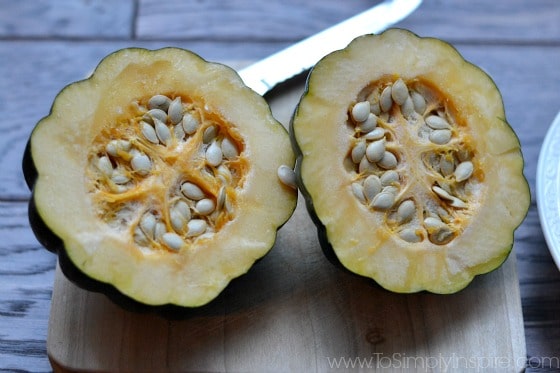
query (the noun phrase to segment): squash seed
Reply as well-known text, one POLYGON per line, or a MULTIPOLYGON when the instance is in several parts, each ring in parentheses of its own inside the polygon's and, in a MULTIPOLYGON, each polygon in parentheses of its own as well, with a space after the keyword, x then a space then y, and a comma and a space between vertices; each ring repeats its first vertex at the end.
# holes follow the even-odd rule
POLYGON ((466 203, 460 199, 455 196, 451 195, 449 192, 442 188, 438 186, 433 186, 432 189, 438 196, 448 201, 449 201, 451 206, 457 208, 466 208, 468 207, 466 203))
POLYGON ((174 137, 179 140, 183 140, 186 134, 181 124, 178 124, 174 126, 173 131, 174 137))
POLYGON ((380 162, 383 158, 385 154, 385 141, 383 138, 382 140, 378 140, 370 143, 367 147, 365 151, 365 154, 367 158, 370 162, 375 163, 380 162))
POLYGON ((233 175, 232 175, 230 170, 229 169, 225 164, 221 164, 216 170, 217 177, 223 179, 224 182, 227 183, 231 182, 233 179, 233 175))
POLYGON ((181 200, 174 205, 173 210, 177 212, 186 220, 190 220, 191 218, 191 213, 189 205, 185 202, 185 201, 181 200))
POLYGON ((223 154, 226 159, 230 160, 236 158, 239 154, 239 152, 236 145, 229 137, 226 137, 222 140, 221 145, 221 149, 223 154))
POLYGON ((216 209, 220 210, 224 207, 226 200, 227 195, 226 192, 226 188, 225 186, 221 186, 218 194, 216 206, 216 209))
POLYGON ((376 127, 376 128, 362 136, 363 139, 368 140, 378 140, 384 138, 385 134, 385 130, 384 129, 380 127, 376 127))
POLYGON ((435 115, 430 115, 425 119, 426 125, 435 130, 437 130, 450 129, 451 127, 449 123, 443 118, 439 116, 435 115))
POLYGON ((430 141, 435 144, 442 145, 446 144, 450 141, 452 134, 453 133, 449 130, 445 129, 438 129, 440 130, 435 130, 430 133, 429 138, 430 141))
POLYGON ((371 102, 370 100, 371 105, 370 111, 374 114, 376 115, 380 115, 381 113, 381 109, 379 103, 380 102, 376 102, 372 103, 371 102))
POLYGON ((393 206, 395 198, 394 194, 389 192, 381 192, 375 196, 371 204, 371 206, 375 209, 383 211, 390 209, 393 206))
POLYGON ((225 200, 224 207, 226 212, 231 214, 234 211, 233 206, 229 199, 227 197, 225 200))
POLYGON ((150 123, 154 123, 156 119, 162 121, 160 122, 166 123, 167 119, 167 113, 164 111, 160 109, 151 109, 142 117, 150 123))
POLYGON ((446 209, 441 206, 438 206, 437 208, 436 215, 443 221, 448 221, 452 220, 452 216, 451 215, 446 209))
POLYGON ((438 196, 444 199, 448 200, 452 200, 453 198, 453 196, 448 192, 444 189, 438 186, 433 186, 432 189, 438 196))
POLYGON ((120 152, 127 152, 131 149, 131 145, 130 141, 124 140, 118 139, 120 140, 112 140, 106 145, 105 150, 108 154, 114 157, 116 157, 120 156, 120 152))
POLYGON ((151 109, 158 109, 162 110, 167 111, 168 108, 171 102, 171 100, 168 96, 157 94, 159 95, 153 95, 148 102, 148 108, 151 109))
POLYGON ((351 184, 351 186, 353 194, 360 202, 365 203, 366 203, 366 198, 364 192, 364 188, 361 183, 355 182, 351 184))
POLYGON ((411 118, 415 111, 414 109, 414 105, 412 100, 410 96, 407 96, 406 100, 402 106, 401 107, 401 111, 402 115, 406 118, 411 118))
POLYGON ((379 94, 377 89, 374 89, 368 96, 367 94, 366 100, 371 103, 370 104, 370 111, 375 114, 377 115, 381 114, 380 108, 379 105, 379 94))
POLYGON ((181 97, 176 97, 169 105, 167 114, 171 123, 172 124, 176 124, 180 122, 182 120, 183 116, 183 108, 181 100, 181 97))
POLYGON ((439 244, 439 245, 447 243, 453 238, 453 232, 448 226, 444 225, 438 229, 431 233, 429 236, 430 241, 434 243, 435 244, 439 244))
POLYGON ((359 164, 358 169, 359 173, 363 174, 366 173, 372 173, 376 171, 377 167, 366 158, 368 157, 363 157, 359 164))
POLYGON ((397 216, 399 220, 400 223, 402 223, 410 220, 413 216, 416 210, 415 203, 411 200, 404 200, 399 206, 397 210, 397 216))
POLYGON ((152 165, 150 158, 146 155, 141 153, 133 156, 131 160, 131 166, 134 171, 141 175, 146 175, 150 172, 152 165))
POLYGON ((176 209, 172 209, 169 214, 170 222, 172 227, 175 231, 179 233, 183 233, 185 232, 187 228, 187 224, 190 219, 185 219, 185 218, 181 213, 181 212, 176 209))
POLYGON ((393 194, 395 197, 397 196, 399 192, 399 188, 397 186, 391 185, 389 186, 387 186, 383 187, 382 192, 385 192, 393 194))
POLYGON ((131 148, 132 145, 130 141, 120 139, 122 140, 117 140, 118 145, 118 149, 124 151, 124 152, 128 152, 131 148))
POLYGON ((148 239, 142 230, 138 226, 134 228, 133 238, 134 242, 135 242, 140 245, 145 245, 146 247, 149 243, 149 241, 148 239))
POLYGON ((393 104, 392 94, 391 91, 392 91, 391 86, 386 86, 388 87, 385 87, 381 94, 379 101, 380 109, 381 107, 382 112, 388 112, 391 108, 393 104))
POLYGON ((159 144, 159 140, 156 133, 155 129, 149 123, 142 121, 140 123, 140 129, 143 136, 150 142, 154 144, 159 144))
POLYGON ((468 206, 465 202, 458 198, 454 196, 453 195, 450 204, 450 206, 457 208, 464 209, 468 207, 468 206))
POLYGON ((120 171, 115 170, 112 175, 111 178, 112 182, 119 185, 127 184, 130 180, 130 178, 126 175, 120 171))
POLYGON ((396 156, 392 153, 388 151, 385 151, 382 158, 379 162, 377 162, 378 166, 385 169, 392 169, 396 167, 398 163, 396 156))
POLYGON ((369 113, 367 119, 359 124, 356 128, 359 132, 364 133, 370 132, 371 131, 375 129, 377 125, 377 119, 378 119, 376 115, 372 113, 369 113))
POLYGON ((167 125, 158 119, 154 119, 154 123, 156 135, 160 142, 166 145, 168 145, 171 139, 171 133, 167 125))
POLYGON ((407 87, 403 80, 400 77, 398 80, 394 82, 391 91, 391 95, 392 99, 396 104, 400 106, 404 104, 409 96, 407 87))
POLYGON ((378 176, 374 175, 370 175, 364 180, 363 185, 363 191, 364 195, 368 201, 372 201, 375 196, 379 193, 381 192, 382 187, 381 182, 378 176))
POLYGON ((286 165, 280 165, 277 171, 278 179, 285 185, 290 187, 294 189, 297 189, 296 175, 293 169, 292 169, 286 165))
POLYGON ((98 159, 97 163, 97 167, 105 176, 110 177, 112 176, 114 170, 112 164, 108 156, 103 156, 98 159))
POLYGON ((223 158, 223 155, 222 150, 219 144, 215 141, 213 141, 207 149, 205 154, 206 160, 208 164, 215 167, 219 166, 222 162, 223 158))
POLYGON ((155 226, 154 231, 154 239, 160 242, 163 236, 167 231, 167 229, 166 224, 161 221, 158 221, 155 226))
POLYGON ((215 125, 213 125, 206 128, 203 133, 203 143, 206 144, 210 143, 212 141, 217 137, 218 129, 215 125))
POLYGON ((186 197, 192 200, 197 201, 202 199, 205 198, 205 195, 201 188, 195 184, 190 182, 186 182, 181 185, 181 191, 185 196, 186 197))
POLYGON ((425 113, 427 105, 425 99, 419 92, 413 91, 411 93, 411 98, 413 103, 414 109, 418 114, 422 115, 425 113))
POLYGON ((195 133, 198 128, 200 124, 198 120, 192 113, 188 112, 189 113, 185 113, 182 119, 182 126, 186 134, 191 135, 195 133))
POLYGON ((426 217, 423 222, 425 227, 428 231, 430 233, 434 231, 438 230, 445 226, 445 222, 444 224, 439 218, 433 217, 426 217))
POLYGON ((216 205, 213 199, 209 198, 205 198, 198 201, 195 206, 195 210, 201 215, 205 216, 211 214, 215 209, 216 205))
POLYGON ((362 140, 359 140, 355 145, 352 150, 351 155, 352 161, 356 164, 360 163, 360 162, 366 153, 366 142, 362 140))
POLYGON ((139 224, 140 228, 145 235, 149 238, 153 239, 154 237, 154 232, 156 224, 156 220, 155 216, 151 213, 147 213, 142 216, 142 217, 139 224))
POLYGON ((455 170, 454 175, 457 182, 461 182, 466 180, 470 178, 473 172, 474 166, 473 168, 473 163, 469 161, 464 161, 459 164, 455 170))
POLYGON ((181 249, 184 244, 183 240, 180 236, 175 233, 171 232, 167 232, 163 234, 161 239, 164 244, 168 247, 173 250, 178 251, 181 249))
POLYGON ((398 185, 400 178, 398 172, 397 172, 393 170, 388 170, 381 175, 380 179, 382 186, 389 186, 397 184, 398 185))
POLYGON ((417 229, 411 228, 406 228, 402 230, 401 230, 399 234, 399 237, 405 241, 409 242, 410 243, 416 243, 422 241, 422 236, 418 234, 418 233, 417 229))
POLYGON ((194 237, 198 236, 202 234, 206 231, 207 227, 207 223, 205 220, 199 219, 193 219, 189 221, 187 225, 188 229, 187 233, 187 237, 194 237))
POLYGON ((370 112, 370 105, 369 101, 361 101, 363 102, 359 102, 354 105, 351 111, 351 115, 353 120, 358 123, 363 122, 367 120, 370 112))

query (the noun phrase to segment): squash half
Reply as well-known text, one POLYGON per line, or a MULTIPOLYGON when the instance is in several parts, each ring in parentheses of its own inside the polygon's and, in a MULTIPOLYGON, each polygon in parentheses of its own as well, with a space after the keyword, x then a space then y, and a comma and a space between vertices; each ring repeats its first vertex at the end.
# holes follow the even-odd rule
POLYGON ((279 181, 276 170, 282 165, 293 167, 295 160, 286 129, 274 119, 265 100, 245 85, 234 70, 221 64, 208 62, 191 52, 175 48, 152 50, 130 48, 115 52, 104 59, 88 79, 71 84, 62 90, 54 101, 50 114, 39 122, 31 134, 24 158, 23 169, 32 193, 30 208, 31 225, 40 241, 50 250, 59 254, 63 272, 80 286, 108 294, 118 302, 151 306, 174 305, 182 307, 198 307, 211 301, 235 278, 243 274, 272 248, 278 230, 293 213, 296 203, 296 192, 279 181))
POLYGON ((512 248, 514 231, 525 217, 530 203, 530 193, 523 171, 523 159, 518 138, 507 122, 501 95, 493 80, 479 68, 468 62, 448 43, 432 38, 422 38, 406 30, 390 29, 381 34, 358 37, 344 49, 324 57, 311 71, 305 91, 292 118, 291 135, 298 158, 296 169, 300 189, 305 196, 308 208, 318 226, 323 246, 334 254, 343 266, 354 273, 371 278, 390 291, 407 293, 425 290, 437 293, 453 293, 467 286, 476 275, 492 271, 503 263, 512 248))

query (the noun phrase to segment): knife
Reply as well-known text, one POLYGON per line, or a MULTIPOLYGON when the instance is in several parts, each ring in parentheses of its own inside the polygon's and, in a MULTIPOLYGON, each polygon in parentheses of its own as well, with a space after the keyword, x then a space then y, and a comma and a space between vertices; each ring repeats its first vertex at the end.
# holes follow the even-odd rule
POLYGON ((386 0, 372 8, 297 43, 249 66, 242 69, 238 72, 245 83, 259 94, 263 95, 278 84, 311 68, 323 57, 331 52, 346 47, 354 38, 363 34, 380 32, 403 19, 410 14, 421 4, 422 0, 386 0))

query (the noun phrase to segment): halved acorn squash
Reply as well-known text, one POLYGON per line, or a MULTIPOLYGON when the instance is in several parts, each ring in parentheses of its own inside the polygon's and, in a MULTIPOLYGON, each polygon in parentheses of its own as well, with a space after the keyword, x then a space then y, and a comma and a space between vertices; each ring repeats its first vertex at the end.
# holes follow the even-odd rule
POLYGON ((234 70, 221 64, 208 62, 191 52, 175 48, 152 50, 131 48, 118 51, 106 57, 88 79, 66 86, 55 99, 50 114, 39 122, 31 134, 24 158, 23 169, 32 193, 29 212, 32 227, 41 242, 50 250, 59 254, 63 272, 80 286, 110 294, 114 300, 147 306, 174 305, 182 307, 198 307, 211 301, 235 278, 243 274, 273 247, 278 230, 294 212, 297 196, 295 190, 283 184, 276 175, 279 166, 293 167, 295 159, 286 129, 274 119, 265 100, 245 85, 234 70))
POLYGON ((454 293, 469 284, 475 275, 488 272, 500 266, 512 249, 514 231, 525 217, 530 201, 528 185, 523 173, 523 160, 519 141, 506 119, 501 94, 492 79, 479 68, 468 62, 448 43, 432 38, 422 38, 406 30, 390 29, 381 34, 358 37, 344 49, 324 57, 311 71, 305 91, 292 118, 291 135, 298 158, 296 170, 300 189, 305 196, 308 208, 318 226, 324 248, 350 271, 373 279, 386 289, 405 293, 426 290, 437 293, 454 293))

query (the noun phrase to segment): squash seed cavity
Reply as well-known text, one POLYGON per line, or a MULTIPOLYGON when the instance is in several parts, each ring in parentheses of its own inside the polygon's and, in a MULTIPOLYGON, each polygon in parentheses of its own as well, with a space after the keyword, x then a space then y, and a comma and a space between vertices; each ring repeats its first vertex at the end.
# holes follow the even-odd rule
POLYGON ((455 238, 469 218, 471 202, 476 201, 478 186, 483 179, 483 171, 477 168, 476 153, 467 145, 472 143, 468 130, 458 112, 454 109, 452 100, 428 83, 418 79, 408 81, 386 77, 379 81, 371 82, 357 95, 355 102, 349 106, 346 126, 351 130, 352 138, 345 162, 352 181, 348 186, 358 203, 362 204, 373 214, 381 214, 387 226, 394 232, 395 236, 410 244, 420 243, 427 240, 436 245, 445 245, 455 238))
POLYGON ((126 232, 142 253, 149 254, 159 251, 178 252, 191 247, 196 240, 215 233, 235 217, 235 195, 242 187, 248 164, 243 155, 245 145, 235 126, 222 118, 216 113, 208 112, 204 104, 194 98, 162 94, 157 94, 131 103, 129 114, 112 125, 104 128, 95 139, 89 158, 88 175, 92 181, 90 190, 94 204, 98 207, 98 214, 108 225, 121 233, 126 232))

